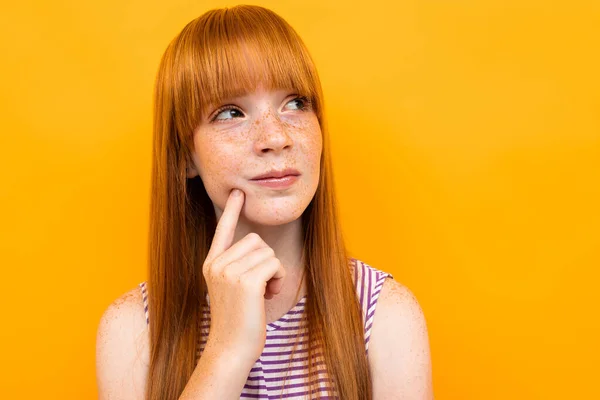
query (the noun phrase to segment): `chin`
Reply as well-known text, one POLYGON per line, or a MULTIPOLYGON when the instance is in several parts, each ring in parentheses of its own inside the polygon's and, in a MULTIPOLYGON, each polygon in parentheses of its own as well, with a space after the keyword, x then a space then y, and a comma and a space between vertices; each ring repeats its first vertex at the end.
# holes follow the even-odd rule
POLYGON ((301 217, 304 211, 309 205, 311 198, 293 196, 289 196, 266 198, 249 198, 243 209, 243 216, 251 223, 268 226, 274 226, 286 224, 294 221, 301 217))

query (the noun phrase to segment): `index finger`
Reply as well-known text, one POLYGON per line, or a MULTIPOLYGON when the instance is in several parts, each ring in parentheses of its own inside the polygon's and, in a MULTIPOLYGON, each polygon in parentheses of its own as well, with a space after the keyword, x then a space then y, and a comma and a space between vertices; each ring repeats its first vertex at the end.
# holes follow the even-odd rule
POLYGON ((241 209, 244 203, 245 197, 244 193, 238 189, 233 189, 229 196, 222 214, 217 224, 214 236, 208 253, 206 259, 210 261, 218 256, 230 247, 234 238, 235 230, 241 209))

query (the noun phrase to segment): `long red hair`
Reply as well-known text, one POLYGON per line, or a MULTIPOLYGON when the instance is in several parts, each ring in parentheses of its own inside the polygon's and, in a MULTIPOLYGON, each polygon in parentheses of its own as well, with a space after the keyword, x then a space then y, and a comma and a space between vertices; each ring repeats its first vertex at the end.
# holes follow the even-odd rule
MULTIPOLYGON (((305 306, 309 344, 308 360, 322 360, 337 395, 344 400, 371 400, 371 381, 365 349, 363 320, 352 277, 353 260, 347 255, 338 218, 321 84, 313 61, 301 38, 285 20, 272 11, 258 6, 240 5, 231 8, 213 9, 188 23, 170 43, 161 59, 156 79, 154 95, 153 142, 149 243, 149 275, 148 280, 150 335, 150 362, 147 390, 147 400, 175 400, 180 396, 195 368, 201 309, 206 301, 207 286, 202 273, 202 266, 215 233, 216 219, 212 203, 199 176, 192 179, 186 178, 186 167, 192 164, 193 132, 201 120, 206 104, 253 91, 259 81, 268 89, 290 88, 309 98, 319 121, 323 137, 319 184, 314 197, 301 217, 304 237, 303 250, 307 296, 305 306)), ((308 366, 311 389, 317 388, 317 369, 313 361, 308 366)))

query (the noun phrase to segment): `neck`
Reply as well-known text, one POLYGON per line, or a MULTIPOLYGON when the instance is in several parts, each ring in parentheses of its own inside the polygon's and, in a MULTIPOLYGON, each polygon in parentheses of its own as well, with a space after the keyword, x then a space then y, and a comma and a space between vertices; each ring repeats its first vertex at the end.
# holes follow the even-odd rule
POLYGON ((253 232, 258 234, 266 244, 274 250, 275 255, 281 262, 287 273, 295 275, 302 272, 303 268, 302 262, 303 240, 302 224, 300 218, 284 224, 272 226, 261 225, 252 222, 240 216, 234 239, 234 243, 240 240, 249 233, 253 232))
MULTIPOLYGON (((243 214, 239 214, 238 220, 232 244, 234 244, 245 237, 249 233, 253 232, 259 235, 266 244, 274 250, 275 257, 279 259, 285 269, 289 277, 300 277, 304 269, 304 264, 302 260, 303 248, 303 233, 301 217, 287 223, 276 225, 264 225, 248 220, 243 214)), ((218 220, 223 211, 215 207, 215 211, 218 220)), ((291 282, 296 279, 290 279, 291 282)))
MULTIPOLYGON (((264 300, 268 303, 278 303, 283 302, 288 309, 290 304, 294 304, 306 293, 306 284, 302 276, 305 270, 305 266, 302 259, 303 245, 303 236, 301 218, 295 220, 285 224, 269 226, 253 223, 240 216, 236 230, 233 243, 238 241, 251 232, 257 233, 266 243, 270 247, 274 250, 275 257, 279 259, 287 273, 280 293, 271 300, 264 300)), ((279 310, 274 312, 278 315, 279 310)))

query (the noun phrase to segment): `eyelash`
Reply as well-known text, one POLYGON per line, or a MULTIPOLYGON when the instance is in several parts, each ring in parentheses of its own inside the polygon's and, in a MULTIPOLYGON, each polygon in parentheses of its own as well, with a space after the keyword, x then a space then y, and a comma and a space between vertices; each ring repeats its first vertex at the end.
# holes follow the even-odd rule
MULTIPOLYGON (((218 123, 217 118, 221 112, 228 110, 236 110, 241 112, 241 111, 238 107, 230 105, 228 105, 220 108, 215 112, 213 117, 210 119, 210 123, 218 123)), ((290 100, 288 103, 295 100, 301 100, 305 104, 299 108, 299 111, 307 111, 311 106, 311 101, 305 96, 299 96, 290 100)))

